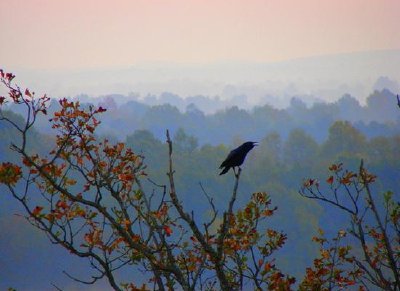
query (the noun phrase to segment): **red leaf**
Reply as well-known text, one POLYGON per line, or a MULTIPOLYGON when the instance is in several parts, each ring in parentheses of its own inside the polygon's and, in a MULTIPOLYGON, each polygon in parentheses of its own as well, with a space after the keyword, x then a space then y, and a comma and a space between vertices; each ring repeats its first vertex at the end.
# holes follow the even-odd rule
POLYGON ((10 83, 15 77, 16 76, 11 73, 6 73, 5 78, 6 76, 6 80, 7 78, 10 83))
POLYGON ((28 87, 25 91, 25 95, 31 97, 32 97, 32 95, 29 90, 28 87))
POLYGON ((331 176, 326 180, 327 182, 327 183, 331 185, 332 184, 334 179, 333 176, 331 176))
POLYGON ((104 112, 108 110, 100 106, 97 111, 101 113, 102 112, 104 112))
POLYGON ((165 232, 167 236, 170 236, 172 233, 173 232, 171 228, 170 227, 165 225, 164 227, 163 227, 165 232))
POLYGON ((43 209, 44 208, 40 206, 36 206, 32 212, 32 215, 35 216, 39 215, 40 213, 43 209))

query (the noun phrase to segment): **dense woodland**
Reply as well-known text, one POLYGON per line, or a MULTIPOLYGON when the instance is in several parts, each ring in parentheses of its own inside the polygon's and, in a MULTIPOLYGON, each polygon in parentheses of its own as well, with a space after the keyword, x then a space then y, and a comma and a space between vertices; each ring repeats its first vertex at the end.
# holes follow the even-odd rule
MULTIPOLYGON (((249 192, 266 191, 271 195, 273 205, 278 207, 276 214, 271 218, 269 226, 287 233, 288 240, 284 248, 277 253, 277 259, 282 270, 301 277, 318 252, 317 244, 311 242, 311 237, 316 235, 318 228, 323 228, 329 236, 333 236, 346 225, 346 217, 339 216, 337 210, 315 201, 303 198, 298 192, 305 179, 311 177, 326 181, 328 165, 341 161, 348 169, 357 170, 362 158, 368 170, 378 176, 374 191, 378 193, 391 190, 399 201, 398 182, 400 178, 400 115, 395 95, 388 90, 372 92, 364 107, 353 97, 347 95, 333 103, 318 103, 308 106, 298 98, 294 98, 287 109, 277 109, 270 105, 259 106, 247 111, 236 106, 210 114, 205 114, 194 104, 188 105, 184 112, 169 104, 150 106, 133 100, 118 106, 112 97, 104 98, 99 104, 108 110, 103 114, 98 134, 112 141, 123 141, 136 153, 143 156, 149 180, 144 186, 150 191, 156 187, 151 181, 158 184, 167 184, 168 149, 165 139, 166 128, 171 130, 175 153, 175 178, 183 203, 200 219, 207 220, 209 206, 204 198, 203 192, 214 198, 216 207, 221 207, 230 196, 235 176, 231 172, 224 176, 218 176, 218 167, 230 149, 248 140, 258 141, 259 145, 249 155, 244 165, 239 188, 238 205, 243 205, 248 199, 249 192)), ((32 236, 32 230, 22 226, 22 233, 11 232, 9 236, 0 235, 0 247, 3 262, 7 264, 6 270, 0 271, 0 277, 11 279, 4 284, 12 284, 12 271, 26 264, 32 278, 32 266, 40 266, 45 259, 48 246, 37 233, 32 245, 37 246, 35 259, 14 260, 19 250, 17 246, 9 249, 10 243, 23 237, 23 231, 32 236)), ((45 153, 54 142, 54 134, 48 124, 48 115, 39 120, 29 138, 29 151, 45 153)), ((18 160, 9 149, 10 141, 16 140, 16 131, 6 124, 0 121, 0 162, 18 160)), ((21 210, 7 197, 2 194, 0 206, 0 228, 9 229, 9 224, 17 219, 12 214, 21 210)), ((23 123, 20 109, 10 106, 6 114, 18 123, 23 123)), ((52 101, 49 114, 59 109, 56 101, 52 101)), ((48 282, 36 282, 29 286, 47 286, 48 282)), ((75 260, 68 257, 65 261, 64 269, 75 260)), ((61 276, 56 283, 61 286, 65 284, 61 276)), ((69 269, 85 269, 80 264, 69 269)), ((41 275, 43 270, 35 270, 39 279, 41 275)), ((19 242, 23 249, 27 247, 23 240, 19 242)), ((22 283, 12 286, 27 286, 22 283)))
MULTIPOLYGON (((184 99, 171 93, 165 93, 159 96, 151 96, 152 102, 132 97, 120 95, 109 95, 96 98, 90 98, 86 96, 77 96, 71 100, 78 100, 84 104, 93 104, 102 106, 108 110, 101 117, 102 124, 98 129, 98 133, 123 141, 136 130, 148 130, 158 139, 165 140, 165 131, 167 127, 173 134, 181 127, 187 134, 196 137, 199 145, 209 144, 214 145, 224 144, 229 145, 233 144, 235 139, 245 140, 249 139, 260 140, 272 132, 277 132, 285 140, 293 129, 302 129, 319 143, 323 142, 327 139, 329 127, 337 120, 344 120, 348 121, 368 138, 380 136, 391 136, 400 133, 399 120, 395 92, 384 89, 380 91, 374 91, 366 99, 366 104, 362 104, 354 97, 350 95, 345 95, 335 102, 327 103, 322 101, 311 104, 307 104, 299 97, 294 96, 287 108, 279 109, 269 102, 262 106, 256 106, 251 109, 243 109, 241 95, 231 101, 223 103, 217 97, 195 96, 184 99), (222 109, 218 109, 223 105, 231 103, 235 104, 222 109), (218 110, 209 110, 215 105, 218 110)), ((39 131, 52 134, 47 118, 42 118, 36 122, 36 127, 39 131)), ((58 100, 53 100, 48 113, 51 114, 59 108, 58 100)), ((10 109, 15 112, 25 113, 21 109, 11 104, 10 109)))

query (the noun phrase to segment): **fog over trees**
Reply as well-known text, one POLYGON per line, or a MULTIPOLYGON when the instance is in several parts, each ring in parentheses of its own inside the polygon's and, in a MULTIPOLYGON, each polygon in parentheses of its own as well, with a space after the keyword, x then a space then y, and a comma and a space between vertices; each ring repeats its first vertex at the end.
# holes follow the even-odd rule
MULTIPOLYGON (((311 237, 318 233, 318 228, 323 228, 328 236, 333 236, 345 226, 347 221, 334 207, 301 197, 298 193, 306 178, 315 177, 321 181, 326 181, 329 164, 342 163, 351 171, 358 171, 361 158, 368 169, 379 178, 373 189, 377 193, 392 190, 395 201, 399 201, 398 181, 400 181, 400 115, 395 92, 388 90, 387 86, 394 88, 398 86, 389 79, 382 77, 376 84, 375 90, 365 97, 366 103, 362 104, 354 97, 348 94, 333 102, 304 102, 301 96, 292 96, 288 107, 278 108, 272 104, 241 107, 241 103, 246 104, 246 96, 238 96, 233 100, 223 100, 216 97, 195 96, 184 98, 171 93, 149 96, 143 100, 134 96, 110 95, 94 98, 83 95, 72 98, 86 108, 91 104, 108 109, 102 114, 96 134, 98 138, 106 138, 111 142, 123 142, 137 154, 143 155, 148 177, 158 184, 167 184, 168 150, 165 137, 166 129, 170 131, 175 153, 175 177, 183 205, 190 207, 195 215, 205 220, 210 215, 202 191, 212 196, 218 210, 229 197, 234 177, 232 173, 220 177, 218 168, 229 150, 247 140, 259 142, 259 146, 250 152, 243 167, 237 203, 242 206, 248 201, 248 193, 267 191, 278 209, 267 225, 287 234, 288 240, 284 248, 278 251, 276 259, 283 271, 301 277, 318 252, 318 247, 311 242, 311 237)), ((0 285, 2 289, 12 286, 17 289, 49 289, 53 283, 63 289, 77 288, 75 283, 62 274, 63 269, 75 275, 90 274, 86 264, 62 250, 54 247, 46 240, 44 235, 29 227, 21 217, 13 215, 23 210, 9 197, 3 193, 0 198, 0 248, 1 254, 0 285), (20 274, 24 274, 24 281, 20 280, 20 274)), ((55 111, 60 110, 60 103, 52 99, 48 113, 38 118, 28 140, 29 151, 44 154, 54 144, 55 134, 48 121, 55 111)), ((0 121, 0 161, 17 161, 16 154, 8 147, 17 137, 15 129, 0 121)), ((22 124, 25 111, 18 106, 6 106, 5 114, 17 124, 22 124)), ((148 183, 143 186, 148 192, 155 188, 154 184, 148 183)), ((97 288, 102 288, 105 282, 100 282, 97 288)), ((130 277, 125 272, 122 277, 130 277)))
MULTIPOLYGON (((389 136, 399 132, 399 118, 396 106, 392 106, 396 100, 396 94, 387 89, 372 91, 366 98, 366 104, 362 106, 356 97, 346 94, 334 102, 327 102, 319 101, 309 104, 305 103, 299 96, 292 97, 288 106, 284 108, 278 108, 270 103, 247 108, 243 108, 242 104, 246 104, 246 96, 239 96, 234 100, 222 100, 217 97, 194 96, 186 98, 170 93, 164 93, 158 96, 154 95, 143 100, 121 95, 110 95, 94 98, 82 95, 77 96, 71 100, 78 100, 82 103, 104 106, 108 110, 102 117, 102 124, 99 129, 100 134, 122 141, 136 130, 149 130, 157 139, 163 139, 166 127, 174 133, 180 128, 197 138, 200 145, 208 144, 217 145, 221 143, 232 144, 235 139, 250 139, 261 140, 266 134, 277 131, 284 140, 293 129, 302 129, 320 143, 326 140, 329 128, 336 120, 344 120, 348 121, 368 138, 379 136, 389 136)), ((51 133, 47 120, 39 120, 36 126, 39 131, 51 133)), ((54 99, 49 110, 54 111, 59 107, 54 99)), ((14 109, 11 105, 10 110, 18 112, 19 109, 14 109)))

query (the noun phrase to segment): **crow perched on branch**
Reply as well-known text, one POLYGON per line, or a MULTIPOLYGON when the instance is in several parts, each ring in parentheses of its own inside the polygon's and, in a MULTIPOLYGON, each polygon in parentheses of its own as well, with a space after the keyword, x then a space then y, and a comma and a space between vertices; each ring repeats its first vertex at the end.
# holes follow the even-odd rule
POLYGON ((253 147, 257 145, 257 142, 245 142, 245 143, 230 152, 225 160, 224 160, 219 168, 221 169, 224 168, 222 171, 219 175, 222 175, 228 172, 230 168, 240 167, 239 166, 244 162, 245 158, 248 153, 253 147))

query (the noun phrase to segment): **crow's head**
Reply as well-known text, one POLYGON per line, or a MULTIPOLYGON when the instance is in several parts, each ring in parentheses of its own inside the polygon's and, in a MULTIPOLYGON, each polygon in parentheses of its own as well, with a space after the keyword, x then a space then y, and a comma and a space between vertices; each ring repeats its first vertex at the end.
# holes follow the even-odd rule
POLYGON ((254 147, 258 145, 258 142, 254 142, 248 141, 250 142, 246 142, 241 146, 248 151, 249 151, 254 148, 254 147))

